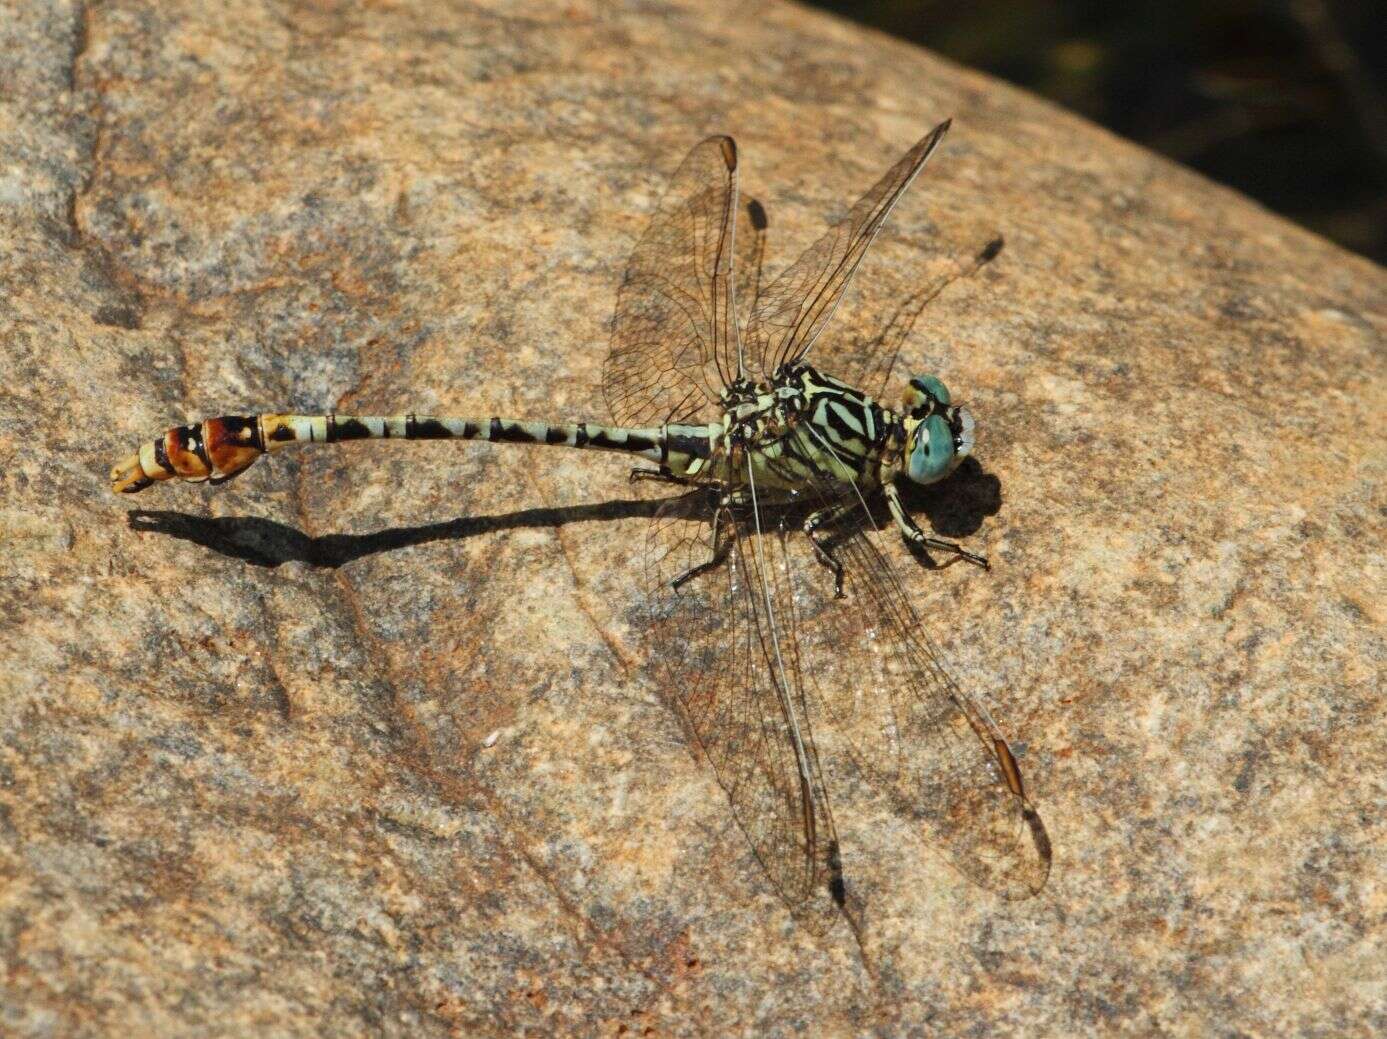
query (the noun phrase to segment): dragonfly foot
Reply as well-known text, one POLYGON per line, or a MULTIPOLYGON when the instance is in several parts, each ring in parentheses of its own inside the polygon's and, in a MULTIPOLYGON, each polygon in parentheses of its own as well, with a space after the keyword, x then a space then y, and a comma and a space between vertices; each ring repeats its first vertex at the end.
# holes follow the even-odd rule
POLYGON ((829 545, 823 544, 815 534, 820 528, 850 513, 851 505, 837 505, 818 510, 809 516, 805 521, 802 529, 809 539, 819 562, 834 573, 835 600, 845 598, 844 587, 844 568, 841 562, 833 555, 829 545))
POLYGON ((922 536, 918 538, 906 537, 908 546, 922 557, 931 569, 939 569, 941 565, 934 562, 928 550, 944 551, 950 553, 952 557, 942 565, 947 566, 961 560, 980 567, 985 570, 990 570, 990 563, 986 557, 973 553, 952 542, 922 536))
POLYGON ((717 567, 725 559, 726 552, 719 556, 715 555, 706 562, 692 567, 672 580, 670 584, 672 589, 677 591, 690 580, 717 567))
POLYGON ((713 551, 708 560, 689 569, 675 578, 670 582, 671 588, 677 591, 690 580, 721 565, 727 558, 731 550, 732 544, 731 540, 725 538, 721 522, 722 512, 715 513, 713 532, 713 551))
POLYGON ((817 558, 819 562, 834 574, 834 599, 845 599, 844 586, 844 565, 832 555, 830 551, 819 542, 811 533, 809 537, 817 558))
POLYGON ((973 553, 954 543, 945 541, 927 538, 925 543, 927 547, 950 552, 956 558, 980 567, 985 570, 990 570, 990 565, 986 557, 973 553))

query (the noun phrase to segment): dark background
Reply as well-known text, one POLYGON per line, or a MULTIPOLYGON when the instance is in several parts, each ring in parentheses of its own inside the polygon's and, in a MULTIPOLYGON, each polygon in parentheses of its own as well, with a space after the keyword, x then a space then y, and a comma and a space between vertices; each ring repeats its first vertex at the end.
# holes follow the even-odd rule
POLYGON ((810 0, 818 6, 898 36, 1022 86, 1249 195, 1277 212, 1383 264, 1387 258, 1387 0, 1141 0, 1129 3, 1070 0, 810 0))

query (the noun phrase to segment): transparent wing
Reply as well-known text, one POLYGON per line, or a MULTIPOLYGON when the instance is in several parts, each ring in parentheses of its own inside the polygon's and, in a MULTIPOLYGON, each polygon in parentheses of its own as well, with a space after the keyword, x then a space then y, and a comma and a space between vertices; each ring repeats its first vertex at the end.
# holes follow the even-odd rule
POLYGON ((708 137, 692 149, 677 170, 630 259, 618 296, 611 345, 603 370, 603 390, 612 416, 619 424, 641 426, 673 421, 696 422, 712 416, 721 391, 740 371, 732 285, 734 229, 737 210, 736 145, 729 136, 708 137))
POLYGON ((969 249, 954 247, 942 239, 932 242, 924 257, 917 246, 904 262, 887 265, 877 253, 865 263, 874 269, 864 271, 850 302, 845 302, 837 321, 830 358, 823 361, 824 370, 880 401, 887 399, 888 383, 900 350, 925 308, 954 281, 971 276, 1000 253, 1004 242, 1000 236, 993 236, 969 249))
MULTIPOLYGON (((1050 870, 1051 846, 1044 825, 1024 791, 1020 771, 1007 744, 985 709, 962 691, 944 667, 896 573, 875 544, 876 532, 865 504, 851 485, 833 480, 813 480, 813 496, 819 506, 840 509, 840 518, 819 531, 819 539, 844 568, 844 599, 835 599, 832 574, 814 559, 811 545, 802 543, 794 593, 799 615, 799 643, 806 660, 811 706, 824 723, 824 740, 834 739, 859 772, 903 814, 918 819, 957 867, 974 881, 1009 898, 1026 898, 1042 889, 1050 870)), ((813 433, 800 432, 800 450, 825 454, 828 445, 810 442, 813 433)))
POLYGON ((951 123, 944 121, 905 154, 849 212, 763 290, 756 301, 746 332, 747 366, 754 376, 770 379, 783 364, 804 357, 830 319, 858 265, 892 208, 929 158, 951 123))
POLYGON ((830 900, 813 897, 827 888, 836 898, 842 893, 836 837, 807 710, 799 652, 789 617, 790 574, 775 562, 776 533, 757 534, 755 509, 714 505, 701 490, 666 503, 652 524, 647 552, 657 681, 673 701, 691 739, 711 766, 752 849, 779 895, 803 922, 822 921, 830 900), (674 579, 716 559, 720 561, 673 590, 674 579))

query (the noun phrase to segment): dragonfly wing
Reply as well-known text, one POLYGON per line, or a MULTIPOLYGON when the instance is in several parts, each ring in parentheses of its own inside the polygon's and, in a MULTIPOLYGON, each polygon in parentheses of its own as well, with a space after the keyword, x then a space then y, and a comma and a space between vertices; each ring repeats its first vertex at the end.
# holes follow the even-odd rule
POLYGON ((619 291, 610 349, 603 370, 603 390, 612 416, 621 425, 646 426, 670 421, 695 422, 711 417, 722 388, 740 374, 739 353, 732 284, 734 233, 737 210, 737 152, 731 137, 715 136, 700 142, 683 160, 631 257, 619 291))
MULTIPOLYGON (((840 519, 819 530, 818 538, 844 568, 844 599, 835 599, 832 574, 814 560, 812 547, 801 538, 801 564, 795 568, 799 635, 815 716, 826 720, 824 740, 835 739, 850 761, 903 815, 921 820, 930 836, 966 876, 1008 898, 1025 898, 1041 890, 1049 874, 1052 849, 1042 820, 1025 793, 1019 768, 1006 742, 984 707, 964 692, 945 669, 896 572, 879 549, 871 516, 856 488, 846 482, 814 480, 814 496, 821 507, 839 507, 840 519)), ((824 453, 828 445, 807 443, 813 434, 801 433, 800 451, 824 453)))
POLYGON ((754 509, 712 504, 703 491, 668 502, 652 524, 648 554, 658 684, 672 700, 690 737, 711 766, 752 849, 781 898, 803 922, 823 921, 828 900, 813 898, 826 887, 838 899, 842 892, 836 836, 809 721, 803 681, 792 625, 786 624, 790 586, 787 571, 775 563, 776 534, 758 535, 754 509), (716 557, 722 561, 674 589, 671 584, 678 576, 716 557))
POLYGON ((914 246, 909 262, 889 264, 879 255, 865 261, 863 265, 873 267, 858 280, 858 289, 843 305, 833 343, 831 361, 825 361, 825 368, 842 381, 881 401, 886 399, 889 379, 901 348, 924 309, 954 281, 969 277, 1000 253, 1003 243, 1000 236, 978 237, 972 249, 962 248, 939 237, 923 251, 914 246))
POLYGON ((846 214, 759 294, 746 333, 747 362, 753 374, 769 379, 784 364, 804 357, 830 319, 861 260, 893 207, 930 157, 950 125, 947 120, 936 127, 899 160, 846 214))

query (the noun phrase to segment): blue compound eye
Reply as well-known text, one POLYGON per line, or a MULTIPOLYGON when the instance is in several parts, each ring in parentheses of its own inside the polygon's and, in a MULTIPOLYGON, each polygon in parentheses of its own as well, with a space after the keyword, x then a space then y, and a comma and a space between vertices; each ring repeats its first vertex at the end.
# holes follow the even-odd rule
POLYGON ((936 482, 951 471, 955 456, 954 437, 947 420, 941 415, 931 415, 915 429, 907 470, 909 478, 916 483, 925 484, 936 482))
POLYGON ((932 375, 914 376, 910 381, 905 396, 907 410, 912 411, 922 408, 931 403, 947 406, 951 401, 950 393, 940 379, 932 375))

